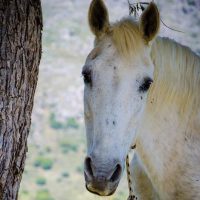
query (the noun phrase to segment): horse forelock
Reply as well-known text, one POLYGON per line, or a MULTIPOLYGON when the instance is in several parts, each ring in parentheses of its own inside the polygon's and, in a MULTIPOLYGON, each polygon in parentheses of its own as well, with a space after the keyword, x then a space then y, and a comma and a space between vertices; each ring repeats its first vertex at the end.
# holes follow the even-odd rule
POLYGON ((145 42, 139 29, 139 26, 137 22, 132 19, 134 18, 128 17, 130 18, 125 18, 111 25, 110 30, 110 32, 111 38, 118 52, 121 56, 123 58, 126 60, 130 61, 133 58, 137 56, 142 55, 144 50, 145 50, 145 42))

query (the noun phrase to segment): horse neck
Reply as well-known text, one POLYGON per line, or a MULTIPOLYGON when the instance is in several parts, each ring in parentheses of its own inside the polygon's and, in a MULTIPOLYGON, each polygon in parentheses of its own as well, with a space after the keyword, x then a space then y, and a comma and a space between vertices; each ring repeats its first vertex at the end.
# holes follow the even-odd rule
POLYGON ((181 115, 183 115, 187 112, 199 111, 200 107, 200 95, 199 91, 200 81, 200 58, 193 52, 187 47, 181 45, 172 40, 166 38, 162 38, 158 37, 155 41, 152 47, 151 56, 155 67, 154 72, 154 82, 148 96, 148 107, 152 109, 155 113, 159 109, 171 106, 174 106, 181 115))

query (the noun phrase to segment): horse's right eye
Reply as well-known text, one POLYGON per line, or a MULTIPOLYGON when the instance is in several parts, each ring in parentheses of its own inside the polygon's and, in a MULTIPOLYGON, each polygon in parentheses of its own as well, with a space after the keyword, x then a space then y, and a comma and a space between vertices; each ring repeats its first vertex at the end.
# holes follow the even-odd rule
POLYGON ((85 70, 81 72, 83 73, 82 74, 84 81, 85 84, 91 84, 92 83, 92 79, 91 70, 85 70))
POLYGON ((139 88, 139 92, 143 92, 143 93, 147 91, 148 91, 148 90, 150 87, 153 81, 151 78, 147 77, 145 77, 142 83, 139 88))

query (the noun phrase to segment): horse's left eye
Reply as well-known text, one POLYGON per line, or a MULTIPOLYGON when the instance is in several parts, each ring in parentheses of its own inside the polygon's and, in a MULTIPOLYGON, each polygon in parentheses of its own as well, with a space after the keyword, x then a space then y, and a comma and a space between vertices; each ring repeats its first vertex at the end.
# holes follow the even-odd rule
POLYGON ((142 83, 139 88, 139 92, 144 92, 148 91, 148 88, 149 90, 151 83, 152 85, 153 80, 151 78, 147 77, 145 77, 142 83))
POLYGON ((82 70, 82 75, 84 79, 84 83, 87 84, 91 84, 92 83, 92 79, 91 70, 84 70, 83 72, 82 70))

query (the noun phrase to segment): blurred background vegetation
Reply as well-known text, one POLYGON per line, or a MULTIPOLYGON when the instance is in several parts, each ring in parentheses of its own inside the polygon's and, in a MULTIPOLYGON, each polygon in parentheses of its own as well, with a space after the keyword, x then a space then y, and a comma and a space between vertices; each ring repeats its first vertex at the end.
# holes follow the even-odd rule
MULTIPOLYGON (((32 127, 28 143, 28 151, 26 165, 20 190, 19 200, 84 200, 103 199, 87 192, 85 188, 83 172, 83 163, 86 152, 86 143, 83 118, 83 108, 82 99, 83 87, 81 73, 81 69, 84 64, 84 60, 91 49, 93 45, 93 37, 89 30, 87 23, 87 12, 90 1, 86 0, 42 0, 44 24, 43 37, 43 52, 42 61, 40 67, 39 81, 36 93, 34 109, 32 120, 32 127)), ((158 5, 161 12, 162 20, 171 27, 185 32, 184 34, 172 31, 162 25, 160 35, 170 37, 190 47, 199 54, 200 52, 200 0, 157 0, 158 5)), ((111 21, 122 18, 128 14, 128 5, 126 0, 107 0, 106 3, 109 8, 111 21)), ((104 199, 121 200, 126 200, 128 193, 128 189, 125 174, 115 195, 104 199)))

